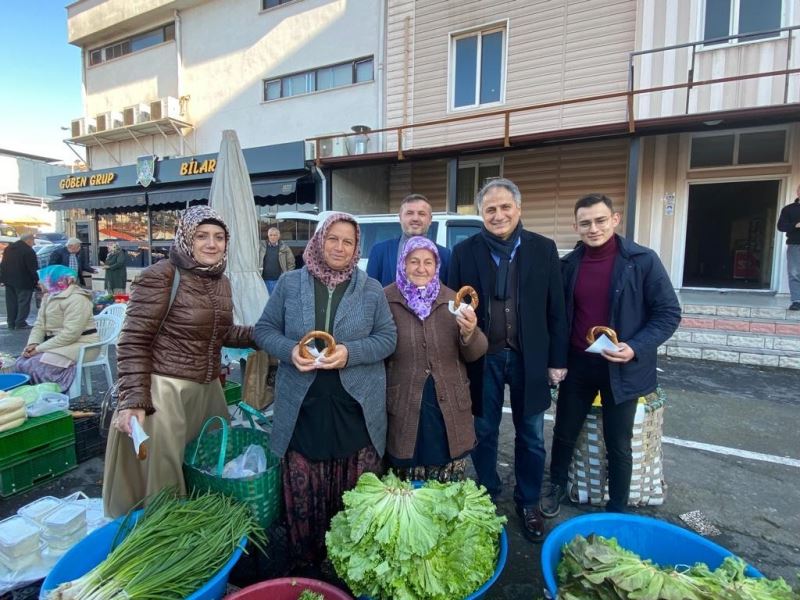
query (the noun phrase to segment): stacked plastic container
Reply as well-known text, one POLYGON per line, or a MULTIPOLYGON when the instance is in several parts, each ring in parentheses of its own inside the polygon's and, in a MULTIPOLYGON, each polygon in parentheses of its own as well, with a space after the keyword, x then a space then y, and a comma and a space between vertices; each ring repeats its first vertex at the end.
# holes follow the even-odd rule
POLYGON ((10 571, 14 572, 34 566, 41 561, 41 552, 44 545, 40 537, 40 530, 37 525, 20 516, 13 516, 0 522, 0 563, 10 571))
POLYGON ((86 536, 87 530, 86 508, 73 503, 64 503, 47 515, 42 522, 42 540, 46 543, 49 555, 60 555, 86 536))

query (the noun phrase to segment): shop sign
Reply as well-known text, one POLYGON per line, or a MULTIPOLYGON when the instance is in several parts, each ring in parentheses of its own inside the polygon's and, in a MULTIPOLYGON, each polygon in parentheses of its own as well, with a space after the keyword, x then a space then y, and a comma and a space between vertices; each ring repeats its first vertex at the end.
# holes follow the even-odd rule
POLYGON ((90 175, 77 175, 65 177, 59 180, 58 186, 60 190, 82 189, 80 188, 103 186, 111 184, 117 177, 115 173, 110 172, 98 173, 90 175))
POLYGON ((213 174, 215 170, 217 161, 214 159, 205 159, 207 160, 200 161, 192 160, 181 162, 179 170, 179 174, 183 176, 205 174, 213 174))

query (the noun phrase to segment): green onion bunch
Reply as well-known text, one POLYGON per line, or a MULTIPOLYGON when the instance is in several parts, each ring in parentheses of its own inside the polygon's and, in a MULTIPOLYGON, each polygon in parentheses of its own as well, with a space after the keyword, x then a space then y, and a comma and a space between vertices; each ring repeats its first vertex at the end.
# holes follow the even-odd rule
POLYGON ((141 517, 134 524, 130 513, 120 527, 117 538, 125 537, 117 546, 118 539, 114 539, 113 549, 106 559, 81 578, 62 584, 48 595, 50 600, 183 600, 206 584, 229 560, 246 535, 260 548, 265 540, 264 533, 246 506, 222 495, 211 493, 197 495, 187 499, 178 497, 173 488, 161 492, 153 497, 141 517))

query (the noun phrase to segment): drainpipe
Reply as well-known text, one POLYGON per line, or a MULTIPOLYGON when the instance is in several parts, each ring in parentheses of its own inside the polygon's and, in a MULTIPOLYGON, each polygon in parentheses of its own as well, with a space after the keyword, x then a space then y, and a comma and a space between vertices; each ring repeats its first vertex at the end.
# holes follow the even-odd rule
POLYGON ((626 202, 625 219, 626 223, 625 232, 625 237, 631 241, 635 241, 636 224, 637 192, 639 173, 639 158, 641 137, 635 136, 630 139, 628 166, 628 171, 626 195, 626 202))
MULTIPOLYGON (((386 38, 387 25, 386 20, 386 4, 387 0, 379 2, 379 37, 377 47, 376 65, 377 103, 377 125, 376 129, 382 129, 385 125, 385 72, 386 38)), ((379 150, 383 151, 383 134, 381 132, 379 141, 379 150)))
POLYGON ((331 210, 330 205, 330 200, 328 196, 328 183, 325 175, 323 169, 312 165, 312 171, 318 176, 320 185, 318 194, 319 200, 320 212, 331 210))
MULTIPOLYGON (((177 97, 182 101, 183 97, 182 74, 182 36, 181 17, 179 11, 175 9, 174 14, 175 35, 177 71, 176 75, 177 87, 177 97)), ((180 152, 181 156, 185 156, 185 148, 183 134, 179 136, 180 152)))

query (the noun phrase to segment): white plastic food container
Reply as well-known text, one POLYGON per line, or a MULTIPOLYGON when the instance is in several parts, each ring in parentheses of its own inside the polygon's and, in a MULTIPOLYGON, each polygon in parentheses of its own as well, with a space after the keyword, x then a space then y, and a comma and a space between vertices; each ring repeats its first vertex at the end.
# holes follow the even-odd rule
POLYGON ((7 559, 13 559, 37 552, 39 547, 40 542, 39 529, 36 524, 31 522, 20 516, 13 516, 0 522, 0 551, 7 559))
POLYGON ((86 508, 77 504, 70 503, 66 503, 45 517, 42 523, 43 531, 48 537, 65 536, 69 536, 78 529, 86 526, 86 508))
POLYGON ((33 551, 28 553, 17 556, 9 556, 0 550, 0 564, 6 567, 9 571, 14 572, 34 567, 42 561, 41 552, 45 547, 44 543, 38 542, 33 551))
POLYGON ((42 536, 42 540, 46 543, 48 548, 55 554, 64 552, 81 540, 87 535, 87 526, 85 522, 83 525, 68 535, 60 535, 52 536, 45 533, 42 536))
POLYGON ((58 508, 64 503, 57 498, 50 496, 45 496, 34 501, 20 508, 16 514, 35 522, 41 524, 44 518, 58 508))

